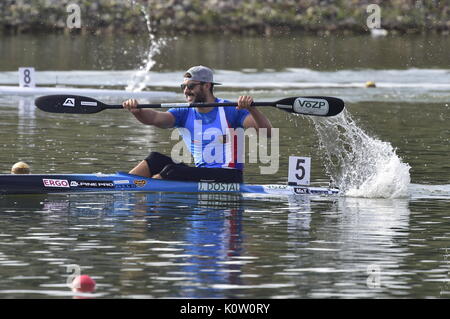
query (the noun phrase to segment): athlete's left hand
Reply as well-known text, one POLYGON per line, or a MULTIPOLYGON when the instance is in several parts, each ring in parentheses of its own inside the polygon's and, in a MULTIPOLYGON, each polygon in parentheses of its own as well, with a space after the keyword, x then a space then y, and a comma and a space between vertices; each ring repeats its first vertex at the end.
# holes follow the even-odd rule
POLYGON ((237 109, 246 109, 250 110, 251 106, 252 108, 251 104, 253 103, 253 98, 250 96, 240 96, 238 100, 238 104, 237 109))

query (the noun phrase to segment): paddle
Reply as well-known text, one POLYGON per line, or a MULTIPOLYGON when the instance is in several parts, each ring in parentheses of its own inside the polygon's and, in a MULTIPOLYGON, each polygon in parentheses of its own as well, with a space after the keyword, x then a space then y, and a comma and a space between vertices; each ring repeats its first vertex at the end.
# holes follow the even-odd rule
MULTIPOLYGON (((338 114, 344 109, 344 102, 340 99, 332 97, 325 97, 312 96, 308 97, 293 97, 287 98, 274 102, 254 102, 252 106, 270 106, 278 108, 288 112, 306 115, 323 116, 333 116, 338 114)), ((35 105, 40 109, 47 112, 58 113, 90 114, 99 112, 108 109, 123 109, 122 105, 109 105, 88 97, 72 95, 49 95, 40 97, 35 100, 35 105)), ((236 102, 227 102, 223 103, 174 103, 152 104, 140 104, 137 108, 176 108, 213 106, 214 107, 221 106, 234 107, 238 106, 236 102)))

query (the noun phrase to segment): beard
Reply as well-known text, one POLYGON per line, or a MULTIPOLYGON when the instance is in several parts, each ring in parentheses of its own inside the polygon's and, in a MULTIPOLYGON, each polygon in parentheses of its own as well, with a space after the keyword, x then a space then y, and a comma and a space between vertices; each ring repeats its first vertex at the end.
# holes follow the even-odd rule
POLYGON ((193 99, 189 102, 194 103, 205 103, 207 99, 206 96, 206 95, 202 90, 195 94, 191 93, 187 95, 186 94, 186 98, 192 97, 191 98, 193 99))

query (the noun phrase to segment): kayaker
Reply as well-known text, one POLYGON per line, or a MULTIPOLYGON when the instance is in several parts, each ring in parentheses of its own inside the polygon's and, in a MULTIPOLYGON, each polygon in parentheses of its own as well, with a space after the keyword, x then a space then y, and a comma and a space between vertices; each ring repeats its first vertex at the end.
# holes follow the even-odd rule
MULTIPOLYGON (((239 96, 237 107, 219 107, 173 108, 165 112, 157 111, 150 109, 138 109, 138 100, 130 99, 123 102, 123 107, 129 110, 141 123, 162 128, 179 128, 184 141, 193 156, 195 163, 195 167, 189 166, 183 163, 176 163, 171 157, 152 151, 149 156, 132 169, 129 173, 137 175, 172 180, 195 181, 206 181, 234 183, 243 183, 243 165, 242 160, 238 160, 238 154, 243 155, 243 143, 239 143, 233 129, 242 128, 267 129, 267 136, 270 137, 272 127, 270 121, 256 107, 252 107, 253 98, 249 96, 239 96), (219 134, 205 134, 206 131, 211 132, 219 132, 219 134), (221 151, 216 153, 208 153, 212 149, 221 151)), ((185 73, 181 88, 188 103, 203 103, 226 102, 214 96, 214 86, 221 84, 214 82, 213 72, 210 68, 203 66, 194 66, 185 73)))

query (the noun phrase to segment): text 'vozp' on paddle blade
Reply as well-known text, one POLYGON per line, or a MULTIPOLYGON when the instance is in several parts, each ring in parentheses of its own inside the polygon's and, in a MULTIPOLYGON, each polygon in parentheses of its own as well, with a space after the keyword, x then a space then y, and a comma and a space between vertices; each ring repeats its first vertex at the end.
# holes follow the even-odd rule
POLYGON ((332 97, 314 96, 310 96, 306 97, 293 97, 280 100, 276 102, 276 107, 280 109, 284 110, 288 112, 306 115, 321 116, 333 116, 339 114, 344 108, 344 104, 343 100, 336 98, 332 97))

